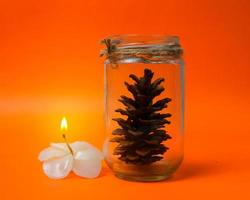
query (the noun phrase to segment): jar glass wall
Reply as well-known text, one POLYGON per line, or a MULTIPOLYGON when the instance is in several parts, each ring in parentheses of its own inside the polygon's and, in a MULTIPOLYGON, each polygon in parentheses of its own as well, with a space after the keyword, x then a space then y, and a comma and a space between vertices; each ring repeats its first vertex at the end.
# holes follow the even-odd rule
POLYGON ((159 181, 167 178, 174 173, 181 163, 183 158, 184 108, 184 66, 182 58, 182 50, 177 37, 162 36, 156 35, 151 36, 131 35, 122 35, 120 36, 113 36, 104 40, 107 47, 101 54, 106 55, 105 66, 105 103, 106 139, 104 148, 105 156, 105 160, 116 176, 124 179, 138 181, 159 181))

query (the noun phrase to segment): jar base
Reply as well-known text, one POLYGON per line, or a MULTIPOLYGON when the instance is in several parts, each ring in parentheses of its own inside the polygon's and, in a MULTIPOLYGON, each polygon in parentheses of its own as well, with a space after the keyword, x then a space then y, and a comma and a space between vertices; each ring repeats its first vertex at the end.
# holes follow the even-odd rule
POLYGON ((165 175, 149 176, 131 176, 126 174, 120 173, 116 173, 114 174, 117 178, 122 179, 127 181, 140 182, 157 182, 165 180, 171 177, 171 175, 165 175))
POLYGON ((169 178, 171 178, 174 173, 178 168, 180 165, 182 161, 182 157, 181 157, 175 161, 171 163, 171 162, 166 163, 166 161, 157 162, 157 163, 149 165, 138 166, 134 165, 128 165, 118 161, 118 162, 114 163, 106 161, 108 165, 111 169, 116 177, 117 177, 124 180, 138 182, 156 182, 165 180, 169 178))

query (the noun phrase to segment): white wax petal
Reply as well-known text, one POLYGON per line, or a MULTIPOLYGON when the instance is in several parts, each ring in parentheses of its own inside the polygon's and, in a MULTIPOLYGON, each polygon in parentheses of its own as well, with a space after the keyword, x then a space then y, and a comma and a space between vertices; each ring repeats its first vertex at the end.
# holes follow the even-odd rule
POLYGON ((51 143, 50 146, 56 148, 60 149, 68 153, 70 153, 70 152, 66 143, 51 143))
POLYGON ((91 144, 83 141, 79 141, 75 142, 70 144, 70 145, 72 148, 74 152, 84 151, 89 149, 93 149, 91 150, 95 151, 96 155, 100 156, 99 157, 99 159, 103 159, 104 157, 101 151, 95 147, 91 144))
POLYGON ((101 163, 100 155, 94 150, 92 149, 88 149, 86 150, 77 152, 74 156, 73 171, 76 175, 87 178, 95 178, 100 174, 102 166, 101 163))
POLYGON ((69 155, 59 158, 46 161, 43 164, 43 168, 44 172, 49 178, 56 179, 60 179, 65 177, 69 174, 72 169, 73 165, 73 159, 72 155, 69 155))
POLYGON ((51 147, 49 147, 40 152, 38 159, 41 161, 43 161, 56 158, 61 157, 62 157, 68 154, 68 153, 60 149, 51 147))
POLYGON ((90 143, 83 141, 75 141, 77 142, 70 143, 70 145, 75 152, 80 151, 86 150, 93 147, 90 143))

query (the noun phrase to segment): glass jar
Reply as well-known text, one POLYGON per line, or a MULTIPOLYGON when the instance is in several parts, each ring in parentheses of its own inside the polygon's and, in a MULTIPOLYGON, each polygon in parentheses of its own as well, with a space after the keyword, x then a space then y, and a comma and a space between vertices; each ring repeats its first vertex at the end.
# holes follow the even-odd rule
POLYGON ((184 108, 184 63, 182 59, 182 55, 183 51, 179 43, 179 38, 174 36, 154 35, 149 36, 137 35, 117 35, 106 38, 102 42, 106 45, 106 49, 102 50, 101 55, 106 55, 105 66, 105 110, 106 132, 107 138, 104 145, 105 160, 116 176, 123 179, 135 181, 159 181, 167 178, 175 172, 182 162, 183 156, 184 108))

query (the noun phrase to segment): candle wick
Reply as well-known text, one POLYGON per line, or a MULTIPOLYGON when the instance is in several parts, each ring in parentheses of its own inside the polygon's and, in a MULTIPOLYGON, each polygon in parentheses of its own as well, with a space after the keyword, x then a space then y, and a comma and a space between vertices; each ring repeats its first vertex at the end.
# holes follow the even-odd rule
POLYGON ((74 154, 73 151, 73 150, 70 146, 68 142, 65 134, 62 135, 62 136, 64 139, 67 146, 69 150, 72 155, 74 154))

